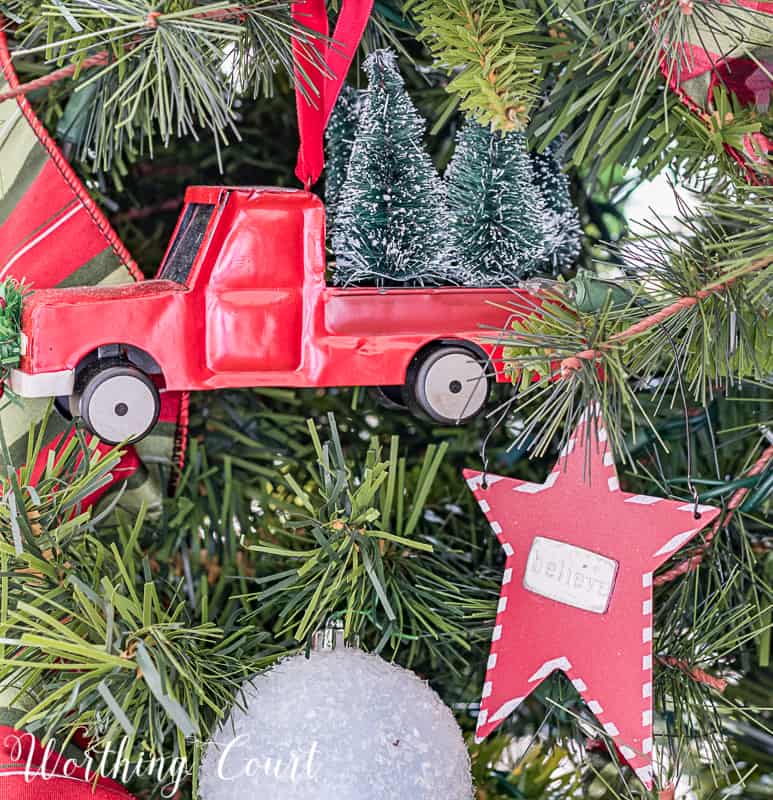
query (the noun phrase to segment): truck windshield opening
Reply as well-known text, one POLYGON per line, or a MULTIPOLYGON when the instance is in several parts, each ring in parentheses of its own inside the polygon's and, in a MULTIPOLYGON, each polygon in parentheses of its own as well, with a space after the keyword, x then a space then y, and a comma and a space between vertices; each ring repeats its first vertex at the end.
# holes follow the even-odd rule
POLYGON ((186 282, 205 235, 206 230, 215 208, 214 204, 189 203, 186 207, 180 227, 159 275, 160 279, 172 280, 181 284, 186 282))

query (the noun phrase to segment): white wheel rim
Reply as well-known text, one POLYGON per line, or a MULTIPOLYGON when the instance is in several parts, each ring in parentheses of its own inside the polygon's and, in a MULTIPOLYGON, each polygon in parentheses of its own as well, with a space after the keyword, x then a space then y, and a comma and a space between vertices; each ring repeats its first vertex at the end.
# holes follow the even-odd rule
POLYGON ((427 370, 424 381, 424 391, 428 405, 437 415, 450 420, 466 419, 478 413, 486 402, 488 391, 488 383, 483 365, 471 354, 456 352, 442 356, 432 363, 427 370))
POLYGON ((105 380, 96 388, 89 399, 88 412, 88 419, 93 429, 100 438, 114 442, 129 441, 143 435, 153 423, 156 412, 156 400, 151 388, 138 378, 128 375, 118 375, 105 380))

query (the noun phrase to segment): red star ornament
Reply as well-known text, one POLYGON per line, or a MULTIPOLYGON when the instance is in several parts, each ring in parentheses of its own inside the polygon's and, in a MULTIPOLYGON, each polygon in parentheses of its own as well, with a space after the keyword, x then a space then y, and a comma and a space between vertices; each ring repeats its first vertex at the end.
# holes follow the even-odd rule
POLYGON ((475 739, 479 742, 499 726, 541 682, 556 670, 564 671, 628 763, 647 787, 652 788, 652 579, 654 570, 716 517, 721 510, 708 506, 698 506, 699 520, 694 519, 695 505, 622 492, 601 419, 592 425, 581 422, 543 485, 491 475, 486 475, 466 469, 463 474, 507 555, 475 739))

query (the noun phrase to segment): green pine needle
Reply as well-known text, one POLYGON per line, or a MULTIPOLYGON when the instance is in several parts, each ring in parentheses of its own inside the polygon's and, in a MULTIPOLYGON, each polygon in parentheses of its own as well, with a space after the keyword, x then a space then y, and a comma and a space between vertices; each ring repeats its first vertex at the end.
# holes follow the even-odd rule
POLYGON ((87 4, 70 0, 41 3, 18 0, 12 4, 13 13, 23 21, 19 32, 26 37, 14 55, 44 57, 51 68, 68 63, 78 65, 95 52, 106 51, 110 57, 107 65, 76 76, 75 89, 92 93, 77 127, 80 132, 79 155, 97 169, 106 171, 145 150, 152 155, 158 140, 167 147, 173 137, 198 136, 202 130, 210 132, 217 147, 239 138, 237 102, 241 96, 271 95, 277 72, 291 77, 294 67, 290 36, 295 36, 309 63, 325 68, 317 49, 312 44, 319 36, 292 21, 290 0, 245 0, 235 10, 234 3, 167 0, 150 4, 144 0, 96 0, 87 4), (147 25, 150 11, 159 12, 155 25, 147 25))
POLYGON ((478 3, 467 0, 422 0, 408 4, 407 8, 417 19, 423 29, 418 38, 427 44, 437 62, 451 77, 446 89, 460 98, 460 108, 485 125, 504 131, 523 130, 528 123, 530 113, 538 95, 540 80, 540 68, 534 41, 536 37, 536 17, 532 11, 503 0, 484 0, 478 3))
MULTIPOLYGON (((344 455, 335 421, 330 417, 331 440, 322 444, 315 425, 310 428, 317 457, 313 483, 303 487, 288 474, 286 481, 293 495, 283 503, 277 526, 272 524, 259 543, 248 548, 275 560, 276 568, 260 582, 266 586, 255 595, 256 605, 273 604, 280 634, 302 641, 334 615, 343 617, 345 636, 375 635, 383 648, 389 642, 396 647, 401 641, 443 639, 463 649, 469 647, 467 625, 461 615, 491 611, 489 603, 460 592, 445 564, 446 550, 422 534, 422 520, 448 445, 430 446, 410 476, 406 474, 406 458, 400 455, 397 437, 391 439, 388 456, 374 438, 364 455, 361 471, 354 469, 344 455)), ((266 496, 266 504, 276 500, 266 496)))
POLYGON ((21 318, 24 298, 31 293, 25 289, 24 285, 11 278, 0 282, 0 366, 4 377, 9 369, 18 366, 21 355, 21 318))

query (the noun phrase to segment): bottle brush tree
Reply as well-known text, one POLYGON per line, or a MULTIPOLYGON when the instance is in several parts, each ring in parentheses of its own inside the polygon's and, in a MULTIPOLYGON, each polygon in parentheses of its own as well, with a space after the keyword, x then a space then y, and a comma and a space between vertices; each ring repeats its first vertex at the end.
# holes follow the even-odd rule
POLYGON ((573 266, 579 256, 582 234, 578 212, 572 202, 568 178, 564 172, 558 155, 559 141, 553 141, 542 154, 535 151, 530 154, 534 182, 541 195, 545 205, 545 215, 543 225, 545 240, 545 255, 543 270, 556 272, 573 266))
POLYGON ((545 258, 543 222, 546 215, 546 208, 533 182, 532 170, 523 135, 515 132, 499 133, 470 120, 459 134, 455 152, 446 174, 450 220, 450 238, 455 268, 466 284, 486 285, 515 282, 539 269, 545 258))
POLYGON ((360 93, 349 84, 344 83, 340 94, 329 120, 325 133, 326 155, 325 182, 325 201, 327 213, 328 226, 332 226, 337 207, 342 197, 342 189, 345 182, 353 145, 357 130, 360 93))
POLYGON ((370 83, 363 97, 359 124, 340 201, 336 210, 332 238, 336 259, 335 281, 339 284, 365 283, 388 284, 431 284, 443 281, 448 274, 447 215, 443 183, 422 143, 425 124, 408 95, 397 67, 397 56, 389 50, 377 50, 363 64, 370 83))

